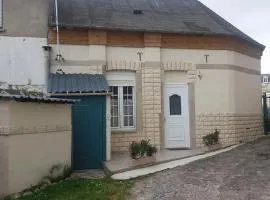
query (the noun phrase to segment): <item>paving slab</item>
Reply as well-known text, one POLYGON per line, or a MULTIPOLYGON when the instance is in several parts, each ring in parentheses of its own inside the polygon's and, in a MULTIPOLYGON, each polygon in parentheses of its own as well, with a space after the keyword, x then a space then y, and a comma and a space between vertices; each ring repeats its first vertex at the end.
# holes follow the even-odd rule
POLYGON ((101 170, 99 169, 94 169, 92 170, 88 170, 78 171, 74 172, 71 176, 72 179, 100 179, 106 177, 105 173, 101 170))

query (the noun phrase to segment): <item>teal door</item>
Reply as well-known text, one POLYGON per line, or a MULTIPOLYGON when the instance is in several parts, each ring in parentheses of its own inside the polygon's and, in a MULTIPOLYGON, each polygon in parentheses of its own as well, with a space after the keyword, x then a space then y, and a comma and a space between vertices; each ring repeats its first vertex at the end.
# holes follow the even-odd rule
POLYGON ((73 105, 72 114, 73 139, 72 152, 72 157, 73 169, 76 170, 96 169, 101 168, 103 162, 106 158, 106 96, 88 96, 86 97, 80 97, 80 102, 73 105))

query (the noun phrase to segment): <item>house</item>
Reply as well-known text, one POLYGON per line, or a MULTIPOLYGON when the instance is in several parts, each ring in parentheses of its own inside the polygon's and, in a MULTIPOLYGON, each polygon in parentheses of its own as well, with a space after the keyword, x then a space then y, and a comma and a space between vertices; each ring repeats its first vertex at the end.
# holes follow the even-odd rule
MULTIPOLYGON (((42 80, 50 96, 77 99, 82 100, 73 106, 73 164, 75 169, 82 169, 100 167, 100 162, 111 158, 111 152, 128 151, 130 142, 148 139, 160 149, 193 149, 203 146, 202 137, 218 129, 220 133, 220 143, 225 146, 256 139, 263 134, 263 124, 261 108, 261 85, 260 81, 261 57, 265 47, 254 40, 223 19, 197 0, 150 0, 146 1, 130 0, 79 0, 38 1, 24 0, 30 4, 22 6, 21 11, 31 8, 25 17, 16 13, 16 19, 8 10, 19 6, 16 0, 2 0, 4 4, 3 17, 4 25, 0 37, 7 35, 8 48, 20 37, 19 44, 38 38, 39 43, 32 43, 27 46, 27 51, 21 49, 22 55, 32 56, 36 63, 28 62, 29 67, 37 66, 32 70, 38 70, 39 78, 29 72, 32 79, 42 80), (12 25, 8 25, 8 18, 12 19, 12 25)), ((11 56, 12 60, 17 56, 11 56)))
MULTIPOLYGON (((106 0, 98 1, 80 0, 82 1, 58 0, 58 9, 60 50, 57 52, 57 42, 56 19, 53 11, 49 21, 49 29, 48 42, 52 49, 52 59, 61 54, 61 64, 53 62, 50 69, 51 74, 61 71, 62 75, 52 75, 54 88, 58 82, 73 74, 74 82, 79 81, 79 76, 74 74, 96 74, 103 75, 109 84, 111 93, 110 114, 110 129, 108 135, 112 151, 127 151, 131 142, 143 139, 149 139, 160 148, 194 148, 203 146, 202 137, 212 132, 216 129, 220 130, 221 144, 230 145, 243 141, 253 140, 263 134, 263 126, 261 109, 260 60, 265 47, 254 40, 223 19, 197 0, 183 1, 162 0, 136 1, 121 0, 115 1, 106 0)), ((60 90, 48 91, 53 95, 76 95, 76 91, 68 91, 73 84, 63 81, 61 85, 66 85, 66 90, 60 90)), ((80 95, 98 95, 98 92, 85 90, 81 87, 80 95)), ((106 95, 106 89, 101 94, 106 95)))

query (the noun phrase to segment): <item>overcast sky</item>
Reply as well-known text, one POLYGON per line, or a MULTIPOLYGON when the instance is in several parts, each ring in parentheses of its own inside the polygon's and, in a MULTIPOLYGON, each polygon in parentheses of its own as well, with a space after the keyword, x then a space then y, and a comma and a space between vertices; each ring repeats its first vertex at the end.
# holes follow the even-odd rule
POLYGON ((247 34, 262 44, 266 46, 266 49, 262 58, 262 73, 270 73, 270 0, 199 0, 203 3, 224 18, 235 26, 239 29, 247 34))

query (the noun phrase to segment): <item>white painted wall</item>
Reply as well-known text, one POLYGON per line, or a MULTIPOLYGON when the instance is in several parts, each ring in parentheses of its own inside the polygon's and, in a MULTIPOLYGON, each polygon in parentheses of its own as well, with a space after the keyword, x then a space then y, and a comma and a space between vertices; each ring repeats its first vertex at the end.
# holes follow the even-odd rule
MULTIPOLYGON (((62 56, 63 56, 65 60, 86 61, 90 60, 89 59, 89 46, 83 45, 60 45, 60 52, 62 56)), ((57 54, 56 45, 51 45, 52 47, 52 60, 54 60, 55 59, 57 54)))
POLYGON ((237 113, 249 113, 260 114, 262 113, 261 100, 262 89, 261 86, 261 79, 260 75, 246 74, 248 73, 238 72, 234 72, 233 77, 234 75, 234 87, 233 87, 235 99, 234 105, 236 114, 237 113))
POLYGON ((231 51, 223 50, 198 50, 178 49, 161 49, 161 62, 182 61, 189 62, 195 64, 217 64, 234 65, 250 69, 256 70, 260 73, 261 67, 260 60, 235 52, 231 51), (208 59, 208 63, 206 63, 205 56, 205 55, 209 55, 208 59))
MULTIPOLYGON (((185 49, 164 49, 148 47, 146 48, 119 47, 107 47, 103 45, 92 45, 88 46, 84 45, 61 45, 61 53, 66 60, 81 61, 114 61, 112 60, 121 61, 128 61, 139 62, 138 52, 142 52, 142 62, 146 61, 155 62, 167 62, 182 61, 197 64, 213 64, 234 65, 250 69, 256 70, 260 73, 260 60, 236 52, 224 50, 207 50, 185 49), (208 59, 208 63, 206 63, 205 59, 205 55, 209 55, 208 59)), ((56 56, 55 45, 53 45, 53 58, 56 56)))
POLYGON ((144 60, 144 48, 137 48, 119 47, 107 47, 107 60, 117 60, 130 61, 139 62, 139 59, 138 52, 143 52, 142 59, 143 62, 144 60))
POLYGON ((165 72, 165 76, 164 79, 165 84, 172 83, 178 84, 181 83, 188 83, 188 77, 186 72, 178 71, 169 71, 165 72))
POLYGON ((202 79, 197 81, 195 87, 195 101, 196 113, 234 113, 234 103, 233 86, 234 88, 233 81, 233 71, 225 70, 201 70, 203 75, 202 79))
POLYGON ((44 71, 46 65, 44 53, 42 46, 47 45, 47 39, 43 38, 14 37, 0 36, 0 81, 6 82, 12 84, 27 84, 29 78, 32 80, 32 84, 41 85, 45 84, 45 75, 44 71))

